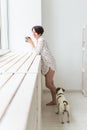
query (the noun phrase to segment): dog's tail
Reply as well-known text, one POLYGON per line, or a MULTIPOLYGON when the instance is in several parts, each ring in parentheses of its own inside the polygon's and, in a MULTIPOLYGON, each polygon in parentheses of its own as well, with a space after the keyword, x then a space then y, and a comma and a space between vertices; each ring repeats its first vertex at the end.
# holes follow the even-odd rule
POLYGON ((66 106, 67 108, 68 102, 67 101, 63 101, 64 107, 65 112, 67 110, 66 106))
POLYGON ((59 104, 59 109, 60 113, 65 112, 63 111, 67 111, 68 102, 64 100, 63 102, 59 104))

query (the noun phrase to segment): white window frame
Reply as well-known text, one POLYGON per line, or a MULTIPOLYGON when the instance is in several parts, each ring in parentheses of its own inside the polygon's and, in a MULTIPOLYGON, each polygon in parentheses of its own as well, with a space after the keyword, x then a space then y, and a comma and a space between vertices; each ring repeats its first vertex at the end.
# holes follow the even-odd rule
POLYGON ((0 56, 8 52, 9 50, 9 25, 8 12, 8 0, 1 0, 1 43, 0 56))

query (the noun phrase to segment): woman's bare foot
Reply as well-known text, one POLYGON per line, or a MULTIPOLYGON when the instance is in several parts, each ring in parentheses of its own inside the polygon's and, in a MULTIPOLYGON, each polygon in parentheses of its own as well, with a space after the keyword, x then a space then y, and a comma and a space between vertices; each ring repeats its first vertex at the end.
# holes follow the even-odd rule
POLYGON ((56 105, 56 102, 52 101, 46 104, 47 106, 56 105))

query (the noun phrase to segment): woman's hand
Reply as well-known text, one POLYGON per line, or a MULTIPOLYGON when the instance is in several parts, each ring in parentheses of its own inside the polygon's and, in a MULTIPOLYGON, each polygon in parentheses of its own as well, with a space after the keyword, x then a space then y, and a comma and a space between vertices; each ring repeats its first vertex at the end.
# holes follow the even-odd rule
POLYGON ((31 43, 32 41, 33 40, 29 37, 25 37, 25 41, 31 43))
POLYGON ((25 42, 27 42, 31 44, 33 48, 34 46, 35 48, 35 46, 32 39, 29 37, 25 37, 25 42))

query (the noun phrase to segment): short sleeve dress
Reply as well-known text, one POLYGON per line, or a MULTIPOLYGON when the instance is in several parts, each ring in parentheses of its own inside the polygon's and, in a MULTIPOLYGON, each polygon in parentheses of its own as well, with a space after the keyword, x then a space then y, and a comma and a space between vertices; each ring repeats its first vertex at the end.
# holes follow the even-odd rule
POLYGON ((37 40, 37 41, 36 45, 34 49, 34 50, 36 54, 40 54, 41 56, 41 70, 43 75, 46 75, 49 70, 49 68, 55 71, 56 67, 56 65, 55 60, 50 51, 48 47, 46 42, 42 36, 37 40))

